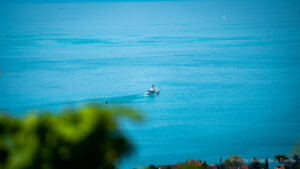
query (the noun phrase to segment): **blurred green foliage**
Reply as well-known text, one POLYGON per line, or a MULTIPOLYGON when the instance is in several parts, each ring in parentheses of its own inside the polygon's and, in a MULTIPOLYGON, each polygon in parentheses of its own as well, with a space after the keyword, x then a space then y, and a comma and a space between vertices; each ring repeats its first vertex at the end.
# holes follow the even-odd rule
POLYGON ((106 169, 115 168, 115 163, 133 150, 133 146, 123 133, 119 125, 119 117, 126 117, 135 121, 142 121, 142 116, 135 110, 120 106, 108 107, 102 107, 98 105, 91 105, 78 109, 71 109, 58 113, 45 112, 39 115, 31 115, 21 118, 15 118, 8 115, 0 115, 0 169, 92 169, 106 169))

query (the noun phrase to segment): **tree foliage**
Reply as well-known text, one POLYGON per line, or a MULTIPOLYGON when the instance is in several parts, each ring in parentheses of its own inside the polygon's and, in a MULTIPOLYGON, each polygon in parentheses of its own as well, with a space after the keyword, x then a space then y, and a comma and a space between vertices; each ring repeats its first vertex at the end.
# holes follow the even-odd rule
POLYGON ((258 158, 254 157, 254 159, 253 157, 249 166, 249 169, 260 169, 264 168, 264 164, 262 164, 260 163, 258 158))
POLYGON ((0 115, 0 169, 56 169, 60 168, 69 169, 107 169, 114 168, 115 163, 133 150, 133 146, 123 133, 118 124, 118 120, 121 116, 130 118, 136 121, 141 121, 141 116, 137 111, 123 107, 101 107, 97 105, 91 105, 78 109, 72 109, 64 111, 61 113, 55 113, 45 112, 40 115, 31 115, 21 118, 15 118, 8 115, 0 115))
POLYGON ((176 169, 209 169, 209 167, 204 165, 189 164, 188 164, 181 166, 176 169))
POLYGON ((268 160, 266 157, 265 162, 264 169, 269 169, 269 165, 268 160))
POLYGON ((229 158, 224 161, 224 166, 227 168, 234 166, 240 166, 244 164, 244 162, 242 158, 239 156, 237 155, 233 155, 229 157, 229 158))
POLYGON ((157 169, 157 167, 153 164, 152 164, 147 167, 143 169, 157 169))
POLYGON ((274 157, 275 161, 276 161, 280 163, 284 163, 285 161, 289 159, 286 155, 277 155, 274 157))
POLYGON ((293 159, 294 160, 291 167, 293 169, 300 169, 300 160, 298 155, 296 154, 294 154, 293 159))

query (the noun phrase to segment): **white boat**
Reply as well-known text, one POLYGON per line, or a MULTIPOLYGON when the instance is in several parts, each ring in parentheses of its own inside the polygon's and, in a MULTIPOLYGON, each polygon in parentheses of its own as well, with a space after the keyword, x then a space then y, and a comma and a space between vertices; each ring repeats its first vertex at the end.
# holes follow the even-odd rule
POLYGON ((146 91, 145 94, 146 95, 158 95, 159 94, 159 90, 158 89, 150 90, 150 89, 146 91))

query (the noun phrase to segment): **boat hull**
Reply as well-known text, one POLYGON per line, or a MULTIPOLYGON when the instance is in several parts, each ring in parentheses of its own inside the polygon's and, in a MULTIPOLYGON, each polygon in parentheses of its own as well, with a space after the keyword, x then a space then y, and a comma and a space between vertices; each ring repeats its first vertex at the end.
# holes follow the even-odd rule
POLYGON ((145 95, 158 95, 159 94, 159 90, 147 90, 145 93, 145 95))

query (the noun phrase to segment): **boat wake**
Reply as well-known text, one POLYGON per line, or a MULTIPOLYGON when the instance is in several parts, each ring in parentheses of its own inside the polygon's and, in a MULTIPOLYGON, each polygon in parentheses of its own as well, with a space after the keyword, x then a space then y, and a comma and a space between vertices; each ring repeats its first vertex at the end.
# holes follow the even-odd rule
POLYGON ((132 103, 137 100, 142 98, 145 96, 142 94, 135 94, 133 95, 129 95, 112 97, 100 98, 87 99, 70 101, 64 102, 57 102, 48 104, 32 105, 20 106, 4 108, 0 108, 0 113, 1 111, 8 112, 19 113, 23 113, 32 110, 57 110, 65 106, 78 106, 83 105, 88 103, 105 104, 127 104, 132 103))

